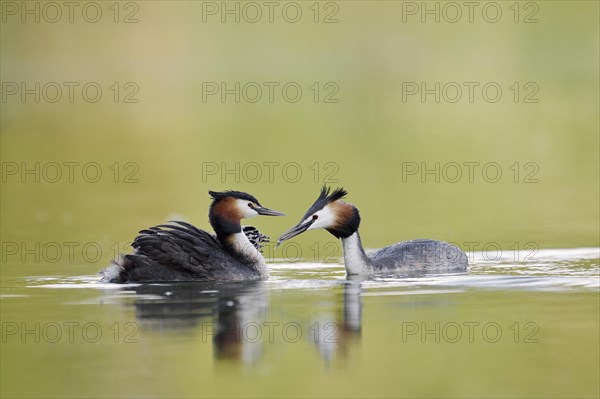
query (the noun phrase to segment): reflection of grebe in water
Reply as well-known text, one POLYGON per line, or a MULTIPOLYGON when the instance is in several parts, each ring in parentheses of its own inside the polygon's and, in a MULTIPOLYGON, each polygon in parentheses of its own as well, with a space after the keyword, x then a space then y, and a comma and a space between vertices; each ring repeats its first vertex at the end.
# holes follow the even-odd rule
POLYGON ((362 319, 361 284, 362 278, 353 277, 349 277, 343 287, 343 297, 342 310, 341 314, 336 317, 327 316, 319 318, 313 325, 318 327, 318 331, 313 331, 311 338, 319 350, 326 363, 330 364, 336 354, 346 357, 351 346, 357 343, 360 338, 362 319))
POLYGON ((212 340, 215 358, 241 361, 245 363, 254 363, 262 354, 262 343, 244 336, 246 324, 260 325, 267 315, 269 303, 268 294, 263 282, 251 282, 240 282, 213 283, 207 282, 181 283, 166 285, 147 284, 127 288, 135 290, 137 297, 135 301, 136 316, 144 330, 157 330, 162 332, 185 329, 199 329, 196 340, 212 340))

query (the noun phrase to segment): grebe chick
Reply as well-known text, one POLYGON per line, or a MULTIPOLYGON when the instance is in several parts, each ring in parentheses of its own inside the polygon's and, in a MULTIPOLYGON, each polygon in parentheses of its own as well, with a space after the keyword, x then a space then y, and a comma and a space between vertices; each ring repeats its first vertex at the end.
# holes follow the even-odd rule
POLYGON ((209 221, 215 232, 216 236, 184 222, 175 222, 142 230, 132 243, 133 253, 122 256, 110 266, 100 272, 102 276, 101 281, 115 283, 173 281, 221 281, 262 280, 269 278, 269 271, 260 250, 263 244, 268 238, 250 225, 242 230, 241 219, 259 215, 284 216, 283 213, 262 207, 258 200, 253 196, 244 192, 234 191, 216 192, 208 191, 213 200, 209 212, 209 221))
POLYGON ((361 219, 358 208, 341 200, 348 194, 342 187, 332 191, 324 186, 321 191, 319 197, 309 209, 298 224, 287 231, 278 240, 278 245, 282 242, 309 230, 323 228, 336 237, 341 239, 346 271, 348 275, 371 275, 398 274, 415 275, 429 273, 467 272, 468 260, 466 254, 459 248, 446 242, 426 239, 419 239, 397 243, 378 250, 368 256, 364 251, 358 231, 361 219))

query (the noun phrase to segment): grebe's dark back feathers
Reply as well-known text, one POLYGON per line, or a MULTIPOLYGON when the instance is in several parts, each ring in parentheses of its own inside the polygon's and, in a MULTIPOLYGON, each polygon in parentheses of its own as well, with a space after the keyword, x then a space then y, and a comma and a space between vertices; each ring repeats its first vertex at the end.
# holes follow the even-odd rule
POLYGON ((209 222, 213 228, 216 236, 195 227, 185 222, 175 221, 142 230, 132 243, 134 250, 132 254, 123 256, 101 272, 103 282, 200 281, 233 281, 266 279, 269 275, 268 267, 260 250, 268 238, 253 228, 242 230, 241 220, 259 215, 272 216, 284 216, 283 213, 262 206, 255 197, 247 193, 231 190, 222 192, 208 191, 213 200, 209 208, 209 222))
POLYGON ((214 236, 187 223, 177 221, 172 224, 160 225, 143 230, 133 241, 132 246, 135 250, 133 254, 126 255, 114 263, 112 268, 106 269, 103 273, 103 281, 110 282, 191 281, 199 280, 212 281, 224 280, 256 279, 256 271, 241 262, 225 251, 219 242, 214 236))
POLYGON ((179 222, 178 225, 161 225, 142 231, 135 239, 132 244, 135 250, 133 256, 137 255, 149 258, 168 268, 180 271, 188 271, 201 276, 206 273, 206 261, 211 257, 223 255, 223 251, 214 251, 220 249, 220 245, 216 239, 207 232, 197 229, 191 229, 179 222))

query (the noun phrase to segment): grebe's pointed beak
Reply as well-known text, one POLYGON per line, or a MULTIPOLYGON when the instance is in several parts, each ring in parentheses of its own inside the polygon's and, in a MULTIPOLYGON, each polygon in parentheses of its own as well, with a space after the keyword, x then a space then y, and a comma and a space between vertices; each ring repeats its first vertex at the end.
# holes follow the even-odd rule
POLYGON ((260 215, 273 216, 286 216, 284 213, 266 208, 257 206, 253 209, 260 215))
POLYGON ((277 242, 277 246, 279 246, 282 242, 298 235, 304 232, 314 223, 314 219, 304 222, 302 222, 288 230, 280 236, 277 242))

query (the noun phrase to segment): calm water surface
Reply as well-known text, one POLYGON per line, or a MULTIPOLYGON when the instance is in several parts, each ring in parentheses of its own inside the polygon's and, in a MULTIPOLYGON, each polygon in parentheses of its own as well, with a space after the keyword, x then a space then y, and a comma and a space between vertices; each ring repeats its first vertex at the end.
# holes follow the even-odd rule
POLYGON ((97 276, 9 276, 2 280, 2 397, 186 397, 223 396, 276 397, 280 396, 393 397, 599 397, 599 248, 541 250, 529 261, 515 262, 510 256, 492 260, 480 253, 472 253, 470 274, 413 277, 391 276, 372 279, 347 279, 342 264, 273 263, 269 282, 119 285, 99 284, 97 276))

